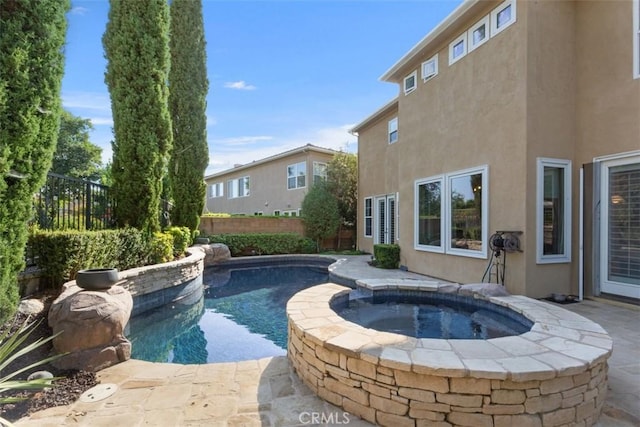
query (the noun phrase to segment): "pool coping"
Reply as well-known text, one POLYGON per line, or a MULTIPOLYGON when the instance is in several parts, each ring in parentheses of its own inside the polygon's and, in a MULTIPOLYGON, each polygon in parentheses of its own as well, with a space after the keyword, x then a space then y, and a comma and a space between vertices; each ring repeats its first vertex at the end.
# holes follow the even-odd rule
MULTIPOLYGON (((351 288, 333 283, 329 283, 308 288, 294 295, 287 305, 287 316, 311 341, 359 359, 394 369, 437 376, 464 377, 518 381, 543 380, 579 374, 605 361, 612 354, 613 340, 601 326, 579 315, 548 303, 517 295, 494 297, 474 293, 473 298, 480 298, 510 309, 523 315, 534 323, 530 331, 520 335, 482 340, 456 339, 421 339, 369 329, 343 319, 330 306, 333 299, 351 292, 351 288)), ((450 292, 461 285, 427 280, 402 279, 357 280, 358 285, 371 289, 395 289, 420 290, 434 292, 450 292)))

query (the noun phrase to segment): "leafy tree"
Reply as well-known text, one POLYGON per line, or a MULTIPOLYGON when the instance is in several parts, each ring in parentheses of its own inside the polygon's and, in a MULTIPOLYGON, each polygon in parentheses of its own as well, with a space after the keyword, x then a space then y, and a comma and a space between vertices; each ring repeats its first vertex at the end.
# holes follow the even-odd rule
MULTIPOLYGON (((336 199, 341 219, 340 228, 344 227, 356 229, 357 220, 357 206, 358 202, 357 197, 357 157, 355 154, 340 152, 334 156, 332 160, 327 165, 327 180, 329 187, 329 191, 333 194, 336 199)), ((340 247, 340 240, 338 240, 338 247, 340 247)))
POLYGON ((169 9, 166 0, 110 0, 109 19, 103 41, 108 64, 105 79, 110 92, 114 125, 113 158, 112 171, 114 195, 116 202, 115 213, 119 226, 131 226, 151 233, 160 229, 159 208, 163 174, 171 144, 171 123, 168 108, 169 34, 169 9))
POLYGON ((18 300, 17 275, 24 267, 24 250, 27 239, 27 224, 32 212, 32 196, 43 184, 51 163, 56 141, 61 111, 60 90, 64 67, 63 47, 65 42, 66 26, 65 14, 69 7, 69 2, 62 0, 0 0, 0 89, 0 321, 4 321, 15 312, 18 300))
POLYGON ((204 180, 204 172, 208 164, 208 150, 206 134, 206 97, 208 89, 208 81, 206 71, 206 57, 201 0, 173 0, 170 7, 171 13, 171 37, 170 41, 171 67, 169 75, 170 92, 169 97, 169 106, 172 120, 173 138, 173 150, 169 167, 172 198, 174 203, 171 213, 172 225, 185 226, 193 231, 197 230, 203 210, 206 192, 206 186, 204 180))
POLYGON ((307 236, 316 241, 317 250, 319 251, 321 240, 334 236, 340 226, 341 220, 337 201, 326 182, 320 181, 313 185, 305 197, 302 203, 303 220, 307 236))
POLYGON ((89 132, 93 127, 90 120, 80 118, 65 110, 63 110, 61 118, 56 149, 53 159, 51 172, 83 179, 96 180, 100 177, 101 163, 101 155, 102 149, 89 141, 89 132))

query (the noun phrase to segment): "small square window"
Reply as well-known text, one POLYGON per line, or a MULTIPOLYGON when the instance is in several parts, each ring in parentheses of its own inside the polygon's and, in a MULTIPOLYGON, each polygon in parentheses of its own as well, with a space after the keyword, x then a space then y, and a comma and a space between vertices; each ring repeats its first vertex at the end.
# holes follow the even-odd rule
POLYGON ((491 37, 492 37, 498 34, 516 21, 516 2, 513 0, 507 0, 494 9, 491 13, 491 37))
POLYGON ((388 122, 388 143, 390 144, 395 143, 398 139, 398 117, 394 118, 388 122))
POLYGON ((404 91, 405 95, 413 91, 416 87, 416 81, 417 73, 415 70, 413 73, 406 77, 405 76, 404 83, 404 91))
POLYGON ((488 14, 468 30, 467 35, 469 44, 468 49, 469 53, 483 44, 489 39, 490 23, 490 17, 488 14))
POLYGON ((438 54, 426 61, 422 63, 422 78, 425 82, 438 74, 438 54))
POLYGON ((449 48, 449 65, 453 64, 459 60, 467 54, 467 33, 465 32, 454 40, 454 41, 450 43, 449 48))

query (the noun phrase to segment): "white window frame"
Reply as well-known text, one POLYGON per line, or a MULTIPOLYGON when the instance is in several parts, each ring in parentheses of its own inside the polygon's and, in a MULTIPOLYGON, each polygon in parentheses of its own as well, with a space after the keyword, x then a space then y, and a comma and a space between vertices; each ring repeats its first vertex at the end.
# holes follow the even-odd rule
POLYGON ((491 31, 490 22, 490 15, 487 15, 479 21, 470 28, 467 32, 468 50, 468 54, 485 43, 489 40, 491 31), (485 37, 480 41, 474 44, 474 32, 479 29, 484 26, 485 30, 485 37))
POLYGON ((235 179, 231 179, 227 181, 228 190, 232 189, 228 192, 227 199, 233 199, 243 197, 250 197, 250 176, 244 176, 235 179), (237 196, 236 193, 237 189, 237 196))
POLYGON ((307 184, 307 172, 306 161, 302 161, 293 164, 287 165, 287 190, 294 190, 302 188, 306 188, 307 184), (295 178, 295 186, 289 186, 289 178, 295 178), (298 180, 300 176, 304 176, 304 185, 299 185, 298 180), (295 167, 294 175, 292 176, 289 175, 289 171, 291 167, 295 167), (298 170, 302 166, 304 174, 300 175, 298 170))
POLYGON ((421 250, 430 252, 441 253, 445 253, 445 248, 444 244, 446 228, 445 205, 445 199, 444 195, 445 187, 445 175, 439 175, 423 179, 416 180, 414 186, 414 202, 415 209, 414 216, 416 223, 414 229, 414 248, 417 250, 421 250), (441 194, 440 197, 440 235, 441 237, 439 246, 423 244, 419 244, 419 225, 417 222, 420 216, 419 197, 419 186, 427 184, 436 183, 440 183, 441 194))
POLYGON ((434 56, 422 63, 421 69, 422 77, 423 82, 430 80, 438 74, 438 55, 437 52, 434 56), (429 65, 433 64, 433 71, 425 71, 429 65))
POLYGON ((538 158, 537 163, 536 207, 536 260, 538 264, 565 263, 571 262, 571 194, 572 190, 571 183, 571 176, 572 162, 566 159, 538 158), (545 167, 550 167, 562 169, 564 178, 563 189, 564 198, 563 203, 564 214, 563 219, 564 233, 563 237, 564 247, 564 254, 544 255, 544 171, 545 167))
POLYGON ((313 181, 314 185, 317 181, 316 177, 317 178, 326 181, 327 179, 327 163, 323 162, 315 161, 313 161, 313 181))
POLYGON ((415 70, 404 78, 403 83, 404 94, 407 95, 415 90, 417 86, 417 70, 415 70), (409 87, 408 88, 407 84, 410 79, 413 79, 413 85, 409 87))
POLYGON ((279 210, 274 210, 273 213, 274 216, 279 216, 281 215, 281 211, 279 210))
POLYGON ((467 31, 460 35, 449 44, 449 65, 453 64, 461 59, 466 56, 467 52, 467 31), (454 57, 454 50, 456 46, 460 44, 461 42, 463 47, 462 52, 458 57, 454 57))
POLYGON ((398 117, 394 117, 393 119, 389 120, 388 125, 388 144, 392 144, 398 141, 398 117))
POLYGON ((491 27, 491 32, 490 36, 493 37, 497 35, 510 26, 515 23, 517 19, 516 8, 516 0, 506 0, 491 11, 490 15, 491 27), (504 23, 500 26, 498 26, 498 17, 500 13, 507 9, 507 8, 511 8, 511 16, 509 20, 504 23))
POLYGON ((365 197, 364 200, 364 210, 363 208, 364 215, 363 234, 365 238, 373 238, 373 213, 374 209, 373 202, 373 197, 365 197), (367 220, 369 220, 371 224, 370 231, 367 235, 367 220), (369 202, 369 213, 367 216, 367 202, 369 202))
POLYGON ((633 73, 634 79, 640 78, 640 0, 633 0, 633 6, 632 4, 633 12, 633 73))
POLYGON ((217 198, 224 197, 224 183, 222 182, 219 182, 212 184, 208 187, 210 188, 209 194, 209 198, 217 198))
POLYGON ((414 246, 415 250, 443 253, 453 255, 475 258, 480 258, 487 259, 488 239, 489 213, 488 207, 489 205, 489 169, 488 165, 484 165, 442 175, 416 180, 414 186, 414 205, 416 210, 414 212, 414 246), (482 242, 481 249, 477 250, 454 248, 451 245, 451 196, 452 180, 460 177, 469 176, 476 174, 482 174, 481 187, 482 185, 481 220, 481 238, 482 242), (419 218, 418 214, 418 186, 422 183, 441 181, 441 215, 442 221, 440 226, 445 228, 441 230, 441 249, 435 246, 423 245, 419 245, 417 235, 418 226, 417 222, 419 218))

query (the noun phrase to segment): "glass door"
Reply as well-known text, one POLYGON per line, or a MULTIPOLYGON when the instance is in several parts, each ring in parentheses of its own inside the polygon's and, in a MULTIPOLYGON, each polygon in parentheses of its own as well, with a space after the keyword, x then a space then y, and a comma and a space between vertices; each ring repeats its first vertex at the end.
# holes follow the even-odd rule
POLYGON ((600 282, 602 292, 640 299, 640 155, 603 162, 602 167, 601 180, 601 193, 600 242, 601 251, 600 266, 600 282))

